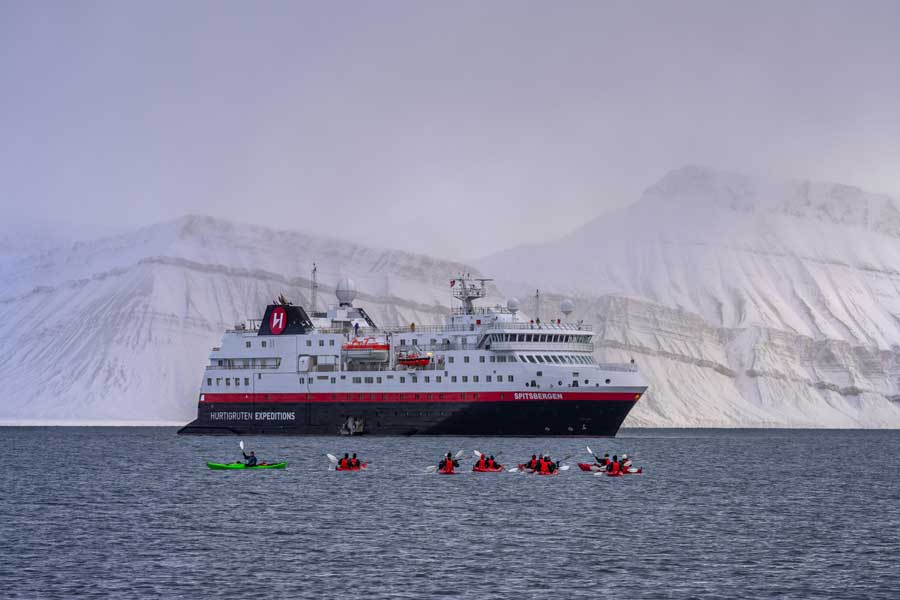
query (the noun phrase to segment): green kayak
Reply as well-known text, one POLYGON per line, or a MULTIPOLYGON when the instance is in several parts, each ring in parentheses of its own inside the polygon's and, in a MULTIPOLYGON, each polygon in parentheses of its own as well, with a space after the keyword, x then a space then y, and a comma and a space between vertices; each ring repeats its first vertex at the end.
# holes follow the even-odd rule
POLYGON ((284 469, 288 463, 284 462, 269 464, 265 463, 261 463, 251 467, 246 466, 244 463, 239 462, 224 464, 220 463, 206 462, 208 468, 214 470, 241 470, 245 469, 249 470, 256 469, 284 469))

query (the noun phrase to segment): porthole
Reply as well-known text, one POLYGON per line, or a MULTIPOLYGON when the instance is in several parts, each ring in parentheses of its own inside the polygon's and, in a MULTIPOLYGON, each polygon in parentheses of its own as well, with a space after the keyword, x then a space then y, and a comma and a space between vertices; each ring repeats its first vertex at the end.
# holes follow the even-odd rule
POLYGON ((605 382, 606 384, 610 384, 611 382, 611 380, 610 379, 606 379, 605 382))

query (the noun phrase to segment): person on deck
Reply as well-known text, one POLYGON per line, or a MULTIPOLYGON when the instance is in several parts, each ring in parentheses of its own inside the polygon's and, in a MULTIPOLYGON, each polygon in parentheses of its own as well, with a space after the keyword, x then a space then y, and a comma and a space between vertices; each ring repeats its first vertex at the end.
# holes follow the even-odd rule
POLYGON ((246 461, 244 466, 252 467, 257 465, 257 459, 255 455, 254 451, 251 450, 249 455, 243 452, 242 453, 246 461))

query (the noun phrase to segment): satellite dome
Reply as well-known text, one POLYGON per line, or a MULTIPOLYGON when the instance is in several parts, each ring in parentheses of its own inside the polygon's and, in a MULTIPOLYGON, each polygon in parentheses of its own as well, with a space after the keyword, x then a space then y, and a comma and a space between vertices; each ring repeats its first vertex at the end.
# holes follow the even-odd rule
POLYGON ((343 278, 338 283, 336 287, 335 294, 340 305, 345 306, 343 305, 349 306, 358 295, 355 283, 351 278, 343 278))
POLYGON ((507 304, 507 309, 512 313, 516 313, 519 309, 519 300, 513 296, 512 298, 508 299, 507 304))
POLYGON ((560 307, 560 311, 567 317, 573 312, 575 308, 575 304, 572 300, 567 298, 561 301, 560 307))

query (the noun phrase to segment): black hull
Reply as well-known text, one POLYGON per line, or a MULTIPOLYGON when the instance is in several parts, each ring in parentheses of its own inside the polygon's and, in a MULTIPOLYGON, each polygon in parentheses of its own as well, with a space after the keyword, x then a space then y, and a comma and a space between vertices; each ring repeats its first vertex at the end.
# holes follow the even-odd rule
POLYGON ((285 403, 200 403, 197 419, 179 430, 178 434, 237 435, 262 434, 305 435, 338 435, 342 425, 351 417, 362 420, 364 435, 387 436, 432 435, 441 436, 615 436, 627 414, 635 404, 635 400, 610 400, 575 402, 533 401, 493 403, 427 403, 391 402, 358 404, 337 402, 285 403))

